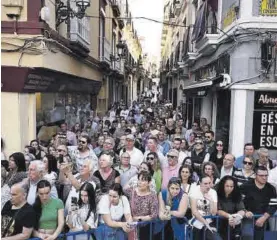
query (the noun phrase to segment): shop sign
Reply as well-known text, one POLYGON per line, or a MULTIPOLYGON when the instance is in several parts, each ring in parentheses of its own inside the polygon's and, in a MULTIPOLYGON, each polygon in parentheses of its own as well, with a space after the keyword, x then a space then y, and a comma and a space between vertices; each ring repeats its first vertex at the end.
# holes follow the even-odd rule
POLYGON ((277 150, 277 92, 255 92, 255 100, 254 107, 252 140, 254 145, 256 149, 263 147, 272 150, 277 150))
POLYGON ((260 15, 267 16, 277 16, 277 1, 275 0, 263 0, 261 1, 260 10, 260 15))

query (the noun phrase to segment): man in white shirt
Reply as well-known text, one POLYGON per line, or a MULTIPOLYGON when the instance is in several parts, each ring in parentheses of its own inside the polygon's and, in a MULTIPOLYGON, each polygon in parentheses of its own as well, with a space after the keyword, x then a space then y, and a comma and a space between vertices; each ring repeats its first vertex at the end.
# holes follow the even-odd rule
POLYGON ((133 135, 132 134, 128 134, 126 137, 126 143, 125 148, 120 151, 120 157, 124 151, 125 152, 129 153, 130 157, 130 164, 133 166, 138 168, 141 163, 142 163, 144 158, 143 154, 140 150, 135 147, 134 146, 135 139, 133 135))
POLYGON ((187 157, 189 156, 185 153, 186 152, 180 151, 180 149, 182 141, 180 138, 175 138, 173 142, 172 148, 177 150, 179 152, 178 163, 180 165, 182 164, 183 160, 187 157))
POLYGON ((222 179, 223 177, 227 175, 229 176, 233 176, 234 171, 238 170, 234 167, 235 159, 234 155, 230 154, 226 154, 223 160, 223 165, 221 169, 220 178, 222 179))

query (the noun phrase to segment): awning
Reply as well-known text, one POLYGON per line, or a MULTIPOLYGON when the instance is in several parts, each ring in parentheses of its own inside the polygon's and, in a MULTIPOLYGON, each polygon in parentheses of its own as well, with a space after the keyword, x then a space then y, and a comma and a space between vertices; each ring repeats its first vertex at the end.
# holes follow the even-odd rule
POLYGON ((188 90, 193 90, 209 88, 210 87, 218 84, 222 82, 223 80, 223 76, 221 75, 219 76, 209 80, 201 81, 188 85, 183 87, 183 91, 186 92, 190 91, 188 90))

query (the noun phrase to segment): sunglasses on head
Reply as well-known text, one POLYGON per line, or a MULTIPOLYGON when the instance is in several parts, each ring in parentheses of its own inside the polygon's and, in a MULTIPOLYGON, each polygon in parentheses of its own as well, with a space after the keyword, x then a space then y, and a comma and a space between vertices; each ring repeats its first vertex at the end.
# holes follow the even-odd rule
POLYGON ((243 164, 248 165, 253 165, 253 163, 251 162, 243 161, 243 164))
POLYGON ((181 179, 177 177, 172 177, 169 181, 169 185, 172 184, 177 184, 181 185, 181 179))
POLYGON ((146 160, 154 160, 154 157, 147 157, 146 160))

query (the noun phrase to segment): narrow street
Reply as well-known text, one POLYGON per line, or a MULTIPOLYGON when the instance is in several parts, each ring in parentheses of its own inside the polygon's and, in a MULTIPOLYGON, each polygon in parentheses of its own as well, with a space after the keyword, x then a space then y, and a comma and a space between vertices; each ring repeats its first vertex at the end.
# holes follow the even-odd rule
POLYGON ((37 239, 50 240, 62 238, 83 240, 87 239, 100 240, 140 240, 149 239, 190 240, 195 239, 250 240, 277 239, 277 15, 277 1, 273 0, 3 0, 1 4, 1 214, 1 237, 5 240, 37 239))

